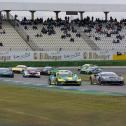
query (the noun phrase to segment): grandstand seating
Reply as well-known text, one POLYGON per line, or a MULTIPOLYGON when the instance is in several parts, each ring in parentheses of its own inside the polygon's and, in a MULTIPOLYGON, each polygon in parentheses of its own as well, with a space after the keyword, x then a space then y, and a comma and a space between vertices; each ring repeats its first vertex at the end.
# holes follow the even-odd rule
MULTIPOLYGON (((122 25, 122 30, 118 32, 118 34, 111 34, 111 36, 109 37, 106 36, 108 35, 100 32, 96 32, 96 27, 95 25, 93 29, 92 27, 90 32, 85 32, 84 31, 88 28, 86 26, 79 28, 81 29, 80 32, 84 32, 85 33, 89 38, 91 40, 102 50, 107 50, 112 51, 110 50, 119 51, 126 51, 126 36, 125 38, 126 30, 126 26, 122 25), (119 35, 123 36, 122 40, 118 39, 117 38, 118 35, 119 35), (119 40, 119 43, 115 43, 117 42, 114 43, 113 41, 116 41, 119 40), (99 39, 98 41, 96 38, 96 37, 99 39)), ((105 23, 103 26, 102 24, 102 31, 107 31, 105 23)))
POLYGON ((2 25, 2 29, 1 30, 3 29, 5 32, 5 34, 0 34, 0 43, 2 43, 2 46, 0 46, 0 50, 3 51, 19 51, 19 50, 23 51, 27 50, 31 50, 30 48, 26 43, 20 36, 16 31, 8 22, 4 21, 3 21, 2 25))
MULTIPOLYGON (((37 28, 37 30, 33 30, 33 28, 32 28, 33 26, 27 26, 28 30, 25 30, 26 34, 29 35, 32 40, 33 41, 38 45, 41 50, 46 51, 52 50, 53 51, 60 51, 58 50, 62 48, 63 51, 71 50, 72 51, 80 50, 84 49, 87 50, 91 50, 90 46, 85 42, 83 38, 76 37, 76 33, 71 33, 73 32, 69 31, 69 34, 71 34, 71 38, 74 38, 74 42, 70 42, 70 38, 69 37, 64 39, 61 39, 61 36, 63 33, 60 29, 59 27, 54 27, 56 34, 51 35, 45 34, 43 34, 41 32, 43 25, 39 25, 41 24, 37 25, 38 30, 37 28), (36 37, 37 34, 42 34, 42 36, 43 37, 36 37)), ((24 27, 23 25, 22 27, 24 27)))
MULTIPOLYGON (((96 21, 97 22, 85 21, 88 23, 86 24, 78 20, 74 20, 74 21, 67 24, 67 20, 59 20, 59 22, 56 21, 51 19, 45 21, 45 25, 43 20, 39 20, 42 21, 36 24, 35 23, 35 22, 26 19, 26 23, 28 22, 28 24, 22 24, 20 23, 22 22, 18 21, 18 26, 17 26, 20 30, 24 29, 22 31, 25 35, 29 37, 29 40, 24 40, 22 36, 21 38, 19 31, 18 34, 16 30, 9 22, 3 20, 2 29, 0 29, 0 47, 1 51, 11 50, 15 51, 20 50, 25 50, 46 51, 68 51, 89 50, 105 50, 126 51, 126 36, 125 38, 126 30, 126 26, 122 23, 117 22, 115 21, 114 23, 108 22, 103 22, 105 21, 99 23, 96 21), (105 33, 101 33, 104 32, 108 32, 107 25, 111 25, 108 27, 111 27, 115 29, 117 29, 118 25, 117 24, 122 27, 118 32, 118 34, 112 33, 110 37, 105 36, 108 35, 105 33), (50 34, 44 34, 42 31, 43 27, 44 28, 48 30, 51 28, 49 27, 53 27, 54 33, 50 34), (67 34, 70 34, 71 36, 63 38, 62 39, 62 35, 66 35, 65 31, 60 29, 67 27, 66 28, 67 34), (112 41, 117 41, 117 36, 120 35, 124 37, 121 39, 119 39, 119 43, 115 43, 112 41), (102 32, 101 31, 96 33, 96 29, 99 24, 102 28, 102 32), (92 28, 90 32, 83 32, 88 29, 92 28), (73 32, 72 29, 73 25, 76 31, 77 32, 73 32), (36 46, 34 47, 36 48, 33 47, 32 50, 30 46, 36 46), (79 38, 76 34, 80 34, 79 38), (72 39, 75 41, 70 41, 70 39, 72 39), (32 43, 31 45, 27 45, 30 43, 32 43), (82 23, 81 27, 79 25, 82 23), (34 26, 36 27, 34 30, 34 26), (75 24, 75 25, 72 24, 76 23, 75 24), (87 22, 92 22, 90 23, 87 22), (6 32, 4 33, 1 32, 6 32)), ((89 18, 85 19, 88 20, 88 19, 89 18)))

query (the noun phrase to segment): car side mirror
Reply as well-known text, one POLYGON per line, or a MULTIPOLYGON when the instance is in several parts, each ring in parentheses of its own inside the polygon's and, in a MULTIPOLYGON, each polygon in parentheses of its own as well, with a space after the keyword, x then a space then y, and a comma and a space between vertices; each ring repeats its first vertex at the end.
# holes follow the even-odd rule
POLYGON ((99 75, 95 74, 94 74, 95 77, 99 75))

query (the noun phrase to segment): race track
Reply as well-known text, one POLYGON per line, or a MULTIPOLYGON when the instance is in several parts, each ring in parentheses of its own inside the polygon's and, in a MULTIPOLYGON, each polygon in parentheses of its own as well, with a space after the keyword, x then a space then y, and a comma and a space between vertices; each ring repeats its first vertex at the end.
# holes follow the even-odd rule
MULTIPOLYGON (((48 83, 48 76, 41 75, 41 78, 23 78, 22 75, 18 74, 15 74, 15 77, 11 79, 12 78, 1 78, 2 81, 5 81, 10 83, 11 85, 12 83, 13 82, 19 85, 24 85, 38 87, 42 88, 43 87, 50 88, 55 89, 53 88, 65 90, 69 91, 70 90, 82 92, 91 93, 107 94, 111 94, 124 95, 126 96, 126 85, 124 86, 106 86, 94 85, 90 85, 90 83, 88 82, 84 82, 83 81, 82 86, 49 86, 48 83)), ((115 72, 119 74, 123 74, 126 73, 126 68, 103 68, 104 71, 111 71, 115 72)), ((78 73, 77 68, 70 68, 68 69, 72 71, 78 73)), ((67 69, 69 68, 65 68, 67 69)))

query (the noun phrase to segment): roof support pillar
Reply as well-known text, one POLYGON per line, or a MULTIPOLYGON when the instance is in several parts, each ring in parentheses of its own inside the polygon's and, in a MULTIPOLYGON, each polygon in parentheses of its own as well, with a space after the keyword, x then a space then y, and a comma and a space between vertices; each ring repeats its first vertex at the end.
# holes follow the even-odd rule
POLYGON ((54 11, 56 15, 56 20, 58 20, 60 11, 54 11))
POLYGON ((0 11, 0 27, 2 24, 2 11, 0 11))
POLYGON ((6 14, 7 21, 8 20, 10 20, 10 10, 5 10, 6 14))
POLYGON ((32 11, 34 10, 30 11, 31 13, 31 20, 34 20, 34 13, 37 11, 32 11))
POLYGON ((83 20, 83 15, 84 11, 80 11, 79 14, 80 12, 80 20, 83 20))
POLYGON ((105 21, 109 20, 108 19, 108 13, 110 12, 104 12, 105 16, 105 21))

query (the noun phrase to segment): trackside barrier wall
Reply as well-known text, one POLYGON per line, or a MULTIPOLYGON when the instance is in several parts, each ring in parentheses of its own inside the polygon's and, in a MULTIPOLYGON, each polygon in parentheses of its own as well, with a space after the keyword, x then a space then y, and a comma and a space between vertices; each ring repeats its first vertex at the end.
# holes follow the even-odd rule
POLYGON ((126 62, 126 54, 118 55, 114 54, 112 57, 112 60, 125 60, 126 62))
POLYGON ((51 51, 47 52, 43 51, 27 51, 23 52, 21 51, 17 52, 12 51, 8 52, 0 52, 0 61, 71 61, 88 60, 111 60, 111 55, 113 55, 109 52, 103 51, 68 51, 70 52, 62 51, 51 51))

